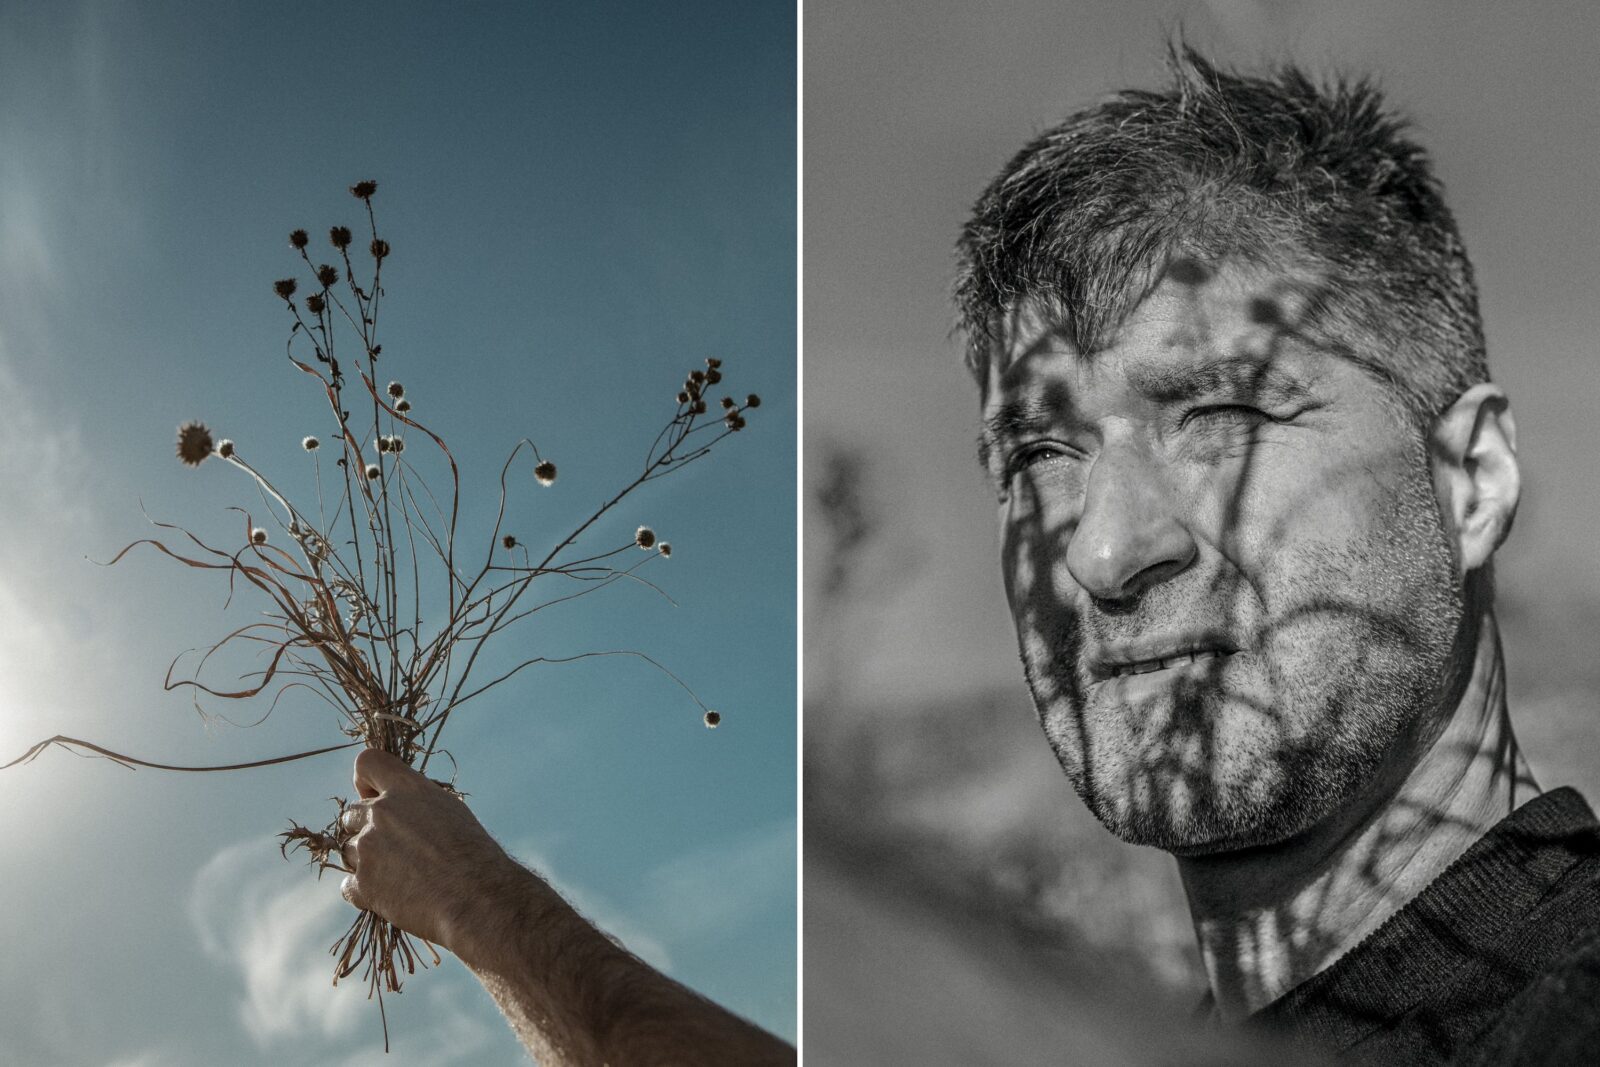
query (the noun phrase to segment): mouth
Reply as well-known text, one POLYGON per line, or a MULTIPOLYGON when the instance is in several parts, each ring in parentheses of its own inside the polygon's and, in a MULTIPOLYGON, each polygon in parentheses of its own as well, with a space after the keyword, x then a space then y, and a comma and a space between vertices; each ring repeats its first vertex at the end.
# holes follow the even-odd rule
POLYGON ((1128 642, 1107 648, 1091 659, 1090 674, 1094 683, 1152 673, 1189 665, 1223 661, 1239 650, 1230 644, 1217 640, 1206 639, 1188 642, 1164 642, 1167 648, 1152 647, 1156 643, 1148 641, 1128 642))

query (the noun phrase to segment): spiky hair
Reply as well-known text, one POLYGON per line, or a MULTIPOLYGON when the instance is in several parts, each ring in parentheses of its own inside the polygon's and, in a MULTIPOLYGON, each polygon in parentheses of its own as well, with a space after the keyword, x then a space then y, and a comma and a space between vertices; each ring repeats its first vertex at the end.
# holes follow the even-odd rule
POLYGON ((1071 116, 1024 147, 982 194, 960 238, 956 297, 970 367, 982 383, 994 346, 1005 343, 1005 317, 1026 301, 1045 307, 1081 353, 1102 348, 1127 314, 1175 264, 1236 262, 1318 280, 1306 303, 1320 336, 1335 336, 1391 387, 1414 420, 1426 426, 1468 387, 1488 377, 1476 288, 1470 262, 1427 155, 1370 81, 1337 78, 1321 86, 1292 65, 1257 75, 1222 69, 1180 42, 1169 48, 1170 85, 1160 90, 1126 90, 1071 116))

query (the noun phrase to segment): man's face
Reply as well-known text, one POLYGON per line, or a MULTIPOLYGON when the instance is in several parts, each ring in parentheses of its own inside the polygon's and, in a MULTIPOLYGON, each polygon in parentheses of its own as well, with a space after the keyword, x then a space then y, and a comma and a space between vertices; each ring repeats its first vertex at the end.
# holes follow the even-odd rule
POLYGON ((1263 299, 1273 283, 1229 267, 1201 282, 1167 279, 1130 315, 1106 349, 1084 359, 1047 315, 1025 308, 1014 319, 1004 354, 992 362, 985 400, 987 462, 1000 484, 1003 570, 1030 688, 1056 756, 1090 809, 1119 837, 1187 855, 1281 842, 1351 803, 1417 750, 1436 723, 1463 611, 1453 550, 1442 521, 1423 441, 1372 375, 1296 330, 1294 298, 1263 299))

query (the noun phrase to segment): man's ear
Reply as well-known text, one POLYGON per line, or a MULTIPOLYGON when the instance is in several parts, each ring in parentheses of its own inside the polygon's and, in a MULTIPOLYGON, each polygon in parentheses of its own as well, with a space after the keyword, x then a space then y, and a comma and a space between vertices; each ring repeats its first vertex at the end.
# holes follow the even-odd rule
POLYGON ((1430 444, 1436 487, 1456 545, 1463 575, 1486 564, 1510 531, 1520 497, 1521 481, 1517 460, 1515 423, 1506 397, 1499 385, 1485 382, 1468 389, 1435 423, 1430 444))

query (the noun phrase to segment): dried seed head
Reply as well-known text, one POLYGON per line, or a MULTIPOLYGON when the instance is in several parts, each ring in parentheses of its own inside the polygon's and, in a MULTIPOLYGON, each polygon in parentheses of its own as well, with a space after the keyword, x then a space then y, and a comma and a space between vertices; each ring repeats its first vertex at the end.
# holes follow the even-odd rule
POLYGON ((396 405, 396 411, 403 413, 411 411, 411 404, 409 400, 405 399, 401 399, 396 405))
POLYGON ((690 399, 689 394, 685 391, 680 391, 676 397, 677 403, 682 404, 688 403, 690 399))
POLYGON ((281 298, 288 300, 292 297, 297 287, 296 279, 290 278, 278 280, 274 282, 274 292, 281 298))
POLYGON ((751 409, 758 408, 761 403, 760 397, 752 393, 747 396, 745 403, 746 407, 751 409))
POLYGON ((730 431, 735 432, 742 430, 745 427, 746 423, 742 416, 734 412, 730 412, 724 419, 725 424, 730 431))
POLYGON ((212 452, 214 447, 211 432, 203 423, 192 421, 181 426, 178 433, 176 448, 177 457, 186 465, 197 468, 212 452))
POLYGON ((321 315, 325 309, 326 303, 321 294, 312 293, 306 299, 306 306, 308 311, 315 315, 321 315))
POLYGON ((387 392, 390 397, 396 399, 402 398, 404 394, 404 388, 402 384, 397 381, 392 381, 388 383, 387 392))
POLYGON ((502 541, 503 546, 507 549, 511 549, 517 546, 517 542, 513 535, 507 534, 503 536, 502 541))
POLYGON ((217 443, 216 450, 219 456, 226 459, 233 457, 235 453, 235 447, 233 441, 229 439, 223 439, 217 443))
POLYGON ((350 187, 350 191, 353 196, 359 199, 366 200, 373 196, 377 188, 377 182, 373 180, 363 180, 356 183, 350 187))
POLYGON ((712 385, 719 383, 722 377, 719 370, 713 368, 705 373, 705 384, 712 385))
POLYGON ((658 549, 659 554, 664 557, 671 557, 672 551, 670 543, 662 542, 658 549))
POLYGON ((325 288, 329 288, 336 284, 339 280, 339 273, 332 265, 324 264, 317 268, 317 281, 325 288))
POLYGON ((655 545, 656 541, 656 535, 650 527, 644 526, 640 526, 636 531, 634 540, 636 545, 642 549, 649 549, 655 545))
POLYGON ((708 357, 705 361, 707 367, 714 369, 720 367, 722 362, 720 359, 708 357))
POLYGON ((378 452, 382 453, 390 451, 390 438, 385 435, 380 435, 376 441, 376 445, 378 452))
POLYGON ((342 250, 348 247, 352 241, 352 231, 346 226, 333 226, 329 232, 330 242, 336 248, 342 250))
POLYGON ((720 724, 721 718, 720 713, 714 710, 707 710, 703 717, 704 726, 709 729, 714 729, 720 724))
POLYGON ((302 442, 302 447, 308 452, 315 452, 320 446, 320 440, 315 436, 306 436, 302 442))
POLYGON ((694 414, 704 414, 707 410, 707 402, 703 399, 696 399, 692 405, 691 410, 694 414))
POLYGON ((381 471, 378 465, 374 464, 366 465, 365 471, 366 477, 370 480, 375 480, 380 477, 381 471))
POLYGON ((395 453, 403 452, 404 448, 404 440, 398 436, 390 436, 390 450, 395 453))
POLYGON ((250 535, 251 543, 258 546, 266 544, 268 539, 268 535, 265 529, 257 527, 252 529, 250 535))
POLYGON ((697 369, 692 371, 689 376, 689 380, 697 384, 705 381, 707 376, 703 371, 697 369))
POLYGON ((731 410, 736 407, 736 403, 732 397, 728 396, 724 396, 720 401, 722 408, 731 410))
POLYGON ((379 238, 374 238, 369 247, 372 255, 375 259, 380 261, 385 258, 390 254, 390 246, 387 241, 379 238))
POLYGON ((557 475, 557 467, 553 462, 546 460, 536 465, 534 469, 534 476, 540 485, 548 487, 556 481, 557 475))
POLYGON ((289 241, 292 247, 298 250, 303 249, 307 246, 309 239, 307 232, 302 229, 297 229, 292 231, 289 237, 289 241))

